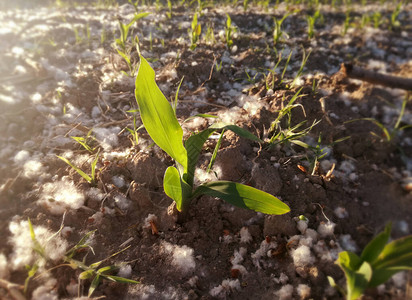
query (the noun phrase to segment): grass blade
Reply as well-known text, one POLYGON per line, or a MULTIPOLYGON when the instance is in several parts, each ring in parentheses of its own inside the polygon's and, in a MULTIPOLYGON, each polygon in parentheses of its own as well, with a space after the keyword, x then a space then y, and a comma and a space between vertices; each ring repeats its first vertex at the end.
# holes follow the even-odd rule
POLYGON ((92 178, 81 170, 81 169, 75 166, 67 159, 63 157, 59 156, 57 156, 58 158, 62 160, 71 167, 80 175, 84 178, 87 182, 92 183, 92 178))

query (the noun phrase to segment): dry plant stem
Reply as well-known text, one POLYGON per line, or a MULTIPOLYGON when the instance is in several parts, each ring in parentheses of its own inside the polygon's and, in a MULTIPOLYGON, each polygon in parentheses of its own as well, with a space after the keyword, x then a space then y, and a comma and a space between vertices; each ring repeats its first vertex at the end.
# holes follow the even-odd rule
POLYGON ((373 84, 377 84, 393 88, 397 88, 407 90, 412 90, 412 78, 400 77, 385 74, 376 72, 358 67, 354 66, 350 63, 343 63, 341 66, 341 71, 346 77, 350 78, 357 79, 368 82, 373 84))
POLYGON ((21 285, 15 284, 3 279, 0 279, 0 287, 7 289, 12 298, 18 300, 26 300, 26 299, 22 293, 18 290, 22 290, 24 287, 21 285))

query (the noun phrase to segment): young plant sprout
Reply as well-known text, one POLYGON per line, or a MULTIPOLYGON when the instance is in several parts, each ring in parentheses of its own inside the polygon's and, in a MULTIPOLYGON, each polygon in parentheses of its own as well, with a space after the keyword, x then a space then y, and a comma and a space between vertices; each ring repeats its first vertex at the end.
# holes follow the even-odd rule
POLYGON ((198 13, 195 13, 192 20, 191 27, 188 31, 189 31, 189 35, 191 39, 191 44, 190 48, 191 50, 195 50, 197 46, 198 41, 201 34, 201 24, 198 23, 198 13))
POLYGON ((289 207, 277 198, 269 194, 249 186, 229 181, 216 181, 204 183, 197 187, 194 186, 194 175, 197 162, 202 146, 212 133, 218 130, 231 130, 240 136, 259 142, 261 140, 249 132, 235 125, 215 124, 204 130, 190 136, 183 145, 183 132, 172 107, 158 87, 155 81, 155 73, 144 57, 140 55, 140 64, 136 80, 135 95, 140 111, 142 121, 147 131, 155 143, 175 160, 176 166, 169 166, 165 172, 163 185, 165 193, 176 202, 176 208, 182 212, 186 212, 192 199, 204 195, 220 198, 236 206, 274 215, 284 214, 290 211, 289 207))
POLYGON ((363 293, 366 288, 375 287, 384 283, 395 274, 404 270, 412 270, 412 235, 401 238, 388 243, 390 236, 391 228, 391 224, 388 224, 383 232, 377 235, 364 249, 360 257, 351 251, 346 251, 339 253, 339 257, 336 262, 345 273, 346 281, 346 291, 337 285, 332 277, 328 277, 329 283, 345 295, 347 300, 354 300, 359 298, 363 293))

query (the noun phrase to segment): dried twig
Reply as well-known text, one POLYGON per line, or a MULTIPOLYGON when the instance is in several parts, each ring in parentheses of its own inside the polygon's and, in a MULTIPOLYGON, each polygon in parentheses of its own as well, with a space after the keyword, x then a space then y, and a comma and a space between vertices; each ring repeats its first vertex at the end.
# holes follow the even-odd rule
POLYGON ((393 88, 397 88, 407 90, 412 90, 412 78, 394 76, 373 71, 354 66, 350 63, 342 63, 340 72, 345 76, 349 78, 357 79, 365 81, 373 84, 377 84, 393 88))

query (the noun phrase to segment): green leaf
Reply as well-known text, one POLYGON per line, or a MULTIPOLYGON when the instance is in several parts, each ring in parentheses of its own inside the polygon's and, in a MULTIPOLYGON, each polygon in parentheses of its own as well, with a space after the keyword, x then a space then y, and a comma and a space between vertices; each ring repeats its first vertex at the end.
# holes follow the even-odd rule
POLYGON ((376 286, 382 284, 396 273, 400 271, 407 270, 412 270, 412 236, 408 236, 403 238, 398 239, 386 245, 376 261, 372 265, 374 272, 373 277, 370 283, 370 286, 376 286))
POLYGON ((216 159, 219 148, 220 148, 221 142, 223 138, 224 132, 225 130, 223 129, 217 142, 215 147, 211 158, 209 164, 207 168, 207 172, 210 172, 213 166, 216 159))
POLYGON ((79 274, 79 279, 81 280, 85 280, 91 278, 94 274, 94 270, 87 270, 79 274))
POLYGON ((128 65, 131 65, 131 62, 129 57, 123 52, 118 49, 116 49, 119 55, 125 60, 128 65))
POLYGON ((338 263, 342 269, 344 271, 347 283, 347 300, 353 300, 357 299, 362 295, 364 290, 368 287, 369 282, 372 277, 372 269, 369 263, 365 261, 363 262, 357 255, 353 253, 348 251, 343 252, 339 253, 338 263))
POLYGON ((212 125, 208 128, 222 129, 225 129, 233 131, 235 133, 241 137, 249 139, 256 142, 263 143, 263 141, 258 137, 253 134, 247 130, 244 129, 236 125, 223 123, 216 123, 212 125))
POLYGON ((209 137, 216 129, 208 128, 196 134, 194 134, 187 139, 185 143, 185 147, 187 150, 187 158, 188 166, 186 170, 186 176, 185 181, 191 186, 193 186, 195 168, 204 143, 209 137))
POLYGON ((218 118, 217 116, 208 114, 197 114, 192 116, 191 116, 186 119, 185 119, 183 123, 184 123, 197 117, 210 118, 218 118))
POLYGON ((217 181, 213 182, 209 182, 201 185, 194 191, 193 198, 202 195, 208 195, 214 197, 218 197, 236 206, 249 209, 267 214, 279 215, 284 214, 290 211, 290 208, 284 203, 277 198, 267 193, 249 186, 228 181, 217 181))
POLYGON ((117 276, 109 275, 107 275, 103 276, 113 281, 120 283, 126 283, 135 284, 139 284, 140 282, 133 280, 117 276))
POLYGON ((373 264, 378 258, 387 243, 390 236, 391 228, 391 224, 389 223, 385 228, 385 230, 379 234, 371 241, 367 244, 362 253, 361 258, 364 261, 366 261, 373 265, 373 264))
POLYGON ((87 182, 92 183, 92 178, 81 170, 81 169, 75 166, 67 159, 63 157, 59 156, 57 156, 58 158, 62 160, 67 164, 73 168, 76 172, 84 178, 87 182))
POLYGON ((140 55, 141 60, 135 84, 135 95, 140 111, 142 121, 148 133, 156 144, 187 170, 187 154, 186 150, 183 146, 183 131, 179 124, 172 107, 158 87, 155 81, 155 73, 144 57, 140 55))
POLYGON ((176 208, 180 211, 184 210, 187 206, 190 199, 191 194, 192 190, 192 187, 182 180, 177 169, 175 167, 171 166, 166 169, 163 184, 165 193, 176 202, 176 208))
POLYGON ((100 283, 100 275, 96 275, 96 276, 93 280, 90 286, 88 293, 88 297, 90 298, 93 293, 96 289, 100 283))
POLYGON ((107 267, 103 267, 98 270, 97 271, 98 274, 104 275, 104 273, 112 271, 117 269, 117 267, 115 266, 105 266, 107 267))

